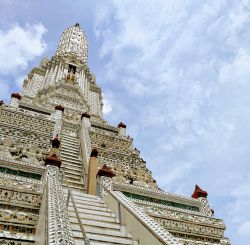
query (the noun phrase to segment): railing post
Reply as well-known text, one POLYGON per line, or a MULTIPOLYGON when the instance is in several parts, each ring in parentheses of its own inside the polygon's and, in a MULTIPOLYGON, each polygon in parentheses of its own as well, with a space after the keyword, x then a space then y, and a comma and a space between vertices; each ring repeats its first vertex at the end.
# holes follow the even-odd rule
POLYGON ((59 245, 75 245, 74 241, 67 210, 63 191, 62 184, 60 177, 60 167, 62 162, 58 157, 58 151, 60 144, 58 137, 57 137, 52 140, 52 147, 49 156, 45 159, 47 187, 47 203, 48 207, 47 208, 48 240, 48 244, 59 245))
POLYGON ((101 169, 99 169, 96 180, 97 180, 97 189, 100 193, 99 192, 99 196, 103 198, 106 194, 106 190, 104 189, 109 189, 107 190, 112 191, 112 177, 116 176, 115 175, 111 169, 111 168, 104 164, 101 169), (103 188, 104 185, 107 188, 103 188), (98 185, 99 182, 99 187, 98 185))
POLYGON ((119 218, 118 216, 119 220, 119 224, 122 225, 122 217, 121 208, 121 204, 122 203, 118 202, 118 212, 119 218))
POLYGON ((68 209, 70 196, 71 195, 71 191, 68 189, 67 197, 66 204, 67 209, 68 209))

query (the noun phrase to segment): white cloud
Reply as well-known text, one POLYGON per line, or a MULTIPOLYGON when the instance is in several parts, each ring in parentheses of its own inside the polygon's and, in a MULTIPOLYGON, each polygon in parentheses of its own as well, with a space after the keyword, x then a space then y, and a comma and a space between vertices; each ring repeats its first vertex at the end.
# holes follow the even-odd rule
POLYGON ((25 28, 16 24, 8 30, 0 30, 0 74, 5 75, 12 74, 17 71, 26 69, 28 65, 28 62, 32 61, 34 58, 39 56, 45 51, 46 45, 43 39, 43 35, 45 34, 46 30, 44 26, 40 24, 26 24, 25 28))
POLYGON ((110 113, 112 110, 112 105, 110 101, 106 96, 104 93, 102 93, 103 97, 103 101, 104 105, 103 106, 103 113, 106 114, 110 113))
POLYGON ((183 163, 177 162, 179 163, 172 163, 172 171, 170 168, 168 172, 161 176, 159 176, 159 184, 163 186, 168 186, 173 183, 175 183, 180 180, 187 176, 194 167, 195 166, 191 163, 187 162, 181 162, 183 163))
POLYGON ((241 235, 250 237, 250 219, 249 221, 245 221, 244 223, 239 226, 238 233, 241 235))
POLYGON ((10 90, 10 86, 6 83, 1 80, 0 81, 0 100, 5 100, 8 96, 9 98, 10 90))
POLYGON ((24 79, 28 76, 21 76, 19 77, 15 80, 16 87, 17 86, 21 91, 23 83, 24 79))
POLYGON ((249 54, 247 50, 244 50, 240 49, 237 54, 234 58, 230 63, 226 63, 221 69, 220 72, 220 76, 219 78, 221 83, 237 83, 240 85, 244 86, 250 83, 250 68, 249 70, 250 64, 250 52, 249 54))

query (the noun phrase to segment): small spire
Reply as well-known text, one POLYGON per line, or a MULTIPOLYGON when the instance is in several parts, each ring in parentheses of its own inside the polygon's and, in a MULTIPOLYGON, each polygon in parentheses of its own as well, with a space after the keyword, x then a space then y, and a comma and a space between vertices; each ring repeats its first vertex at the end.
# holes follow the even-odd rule
POLYGON ((93 148, 91 152, 90 158, 91 157, 96 157, 97 159, 98 154, 98 150, 95 148, 93 148))
POLYGON ((203 191, 196 183, 194 193, 192 194, 192 198, 199 198, 200 197, 207 198, 208 193, 205 191, 203 191))
POLYGON ((83 117, 88 118, 90 118, 90 116, 87 112, 83 112, 85 113, 82 113, 81 118, 82 120, 83 117))
POLYGON ((58 158, 59 154, 58 150, 59 152, 60 141, 58 137, 58 133, 55 138, 51 140, 52 148, 51 147, 50 152, 48 156, 45 160, 45 165, 44 163, 45 167, 47 165, 57 166, 59 169, 61 166, 62 162, 59 158, 59 156, 58 158))
POLYGON ((122 122, 121 121, 118 125, 118 128, 126 128, 126 125, 122 122))
POLYGON ((115 175, 110 167, 108 167, 105 163, 100 170, 99 168, 98 174, 97 172, 97 176, 104 176, 109 177, 111 178, 115 176, 115 175))
POLYGON ((57 166, 59 169, 61 166, 62 162, 55 153, 45 159, 45 165, 44 163, 45 167, 47 165, 57 166))
POLYGON ((64 107, 61 105, 56 105, 55 108, 55 110, 62 110, 60 111, 64 112, 64 107))
POLYGON ((11 98, 15 98, 19 100, 21 100, 22 96, 18 93, 12 93, 11 96, 11 98))
POLYGON ((58 137, 58 133, 54 139, 52 139, 51 143, 52 141, 52 148, 57 148, 57 150, 60 146, 60 141, 58 137))

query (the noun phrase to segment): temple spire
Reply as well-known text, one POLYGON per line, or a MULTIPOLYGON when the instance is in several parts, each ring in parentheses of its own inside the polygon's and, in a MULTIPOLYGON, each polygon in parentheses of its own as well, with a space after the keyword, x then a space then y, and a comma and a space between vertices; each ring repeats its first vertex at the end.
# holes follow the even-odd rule
POLYGON ((81 28, 78 22, 75 25, 65 29, 63 33, 62 34, 56 53, 56 55, 66 57, 70 56, 74 56, 82 62, 87 63, 88 49, 87 38, 84 32, 81 28))

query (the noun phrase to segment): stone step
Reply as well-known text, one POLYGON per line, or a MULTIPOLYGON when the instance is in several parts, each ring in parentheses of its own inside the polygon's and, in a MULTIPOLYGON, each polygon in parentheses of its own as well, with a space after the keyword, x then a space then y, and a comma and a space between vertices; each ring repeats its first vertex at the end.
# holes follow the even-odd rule
MULTIPOLYGON (((97 214, 91 214, 79 213, 80 218, 85 220, 89 220, 100 221, 111 223, 116 223, 119 221, 115 219, 117 218, 112 217, 96 215, 97 214)), ((73 212, 69 212, 69 217, 73 217, 76 218, 76 214, 73 212)))
MULTIPOLYGON (((93 241, 92 240, 91 245, 117 245, 117 243, 112 243, 108 242, 104 241, 106 242, 98 241, 93 241)), ((132 241, 132 245, 138 245, 140 244, 136 241, 132 241)), ((76 244, 76 245, 80 245, 78 244, 80 243, 76 244)))
POLYGON ((64 150, 60 152, 62 153, 59 155, 64 156, 68 156, 73 157, 79 159, 79 155, 80 157, 79 152, 77 153, 75 153, 69 150, 70 151, 66 151, 64 150))
POLYGON ((79 145, 72 144, 70 145, 66 144, 62 144, 60 148, 62 151, 66 151, 79 152, 79 145))
POLYGON ((76 149, 77 148, 74 149, 70 147, 70 148, 61 147, 60 150, 61 154, 66 154, 67 155, 72 154, 76 156, 79 156, 80 154, 80 152, 78 148, 76 149))
POLYGON ((62 149, 60 151, 60 156, 69 156, 77 158, 79 158, 80 154, 79 151, 66 150, 62 149))
POLYGON ((82 172, 80 168, 78 168, 75 170, 71 168, 73 166, 65 165, 61 167, 63 168, 62 169, 64 173, 69 175, 76 176, 82 176, 82 172))
POLYGON ((61 157, 61 160, 69 163, 81 164, 81 161, 80 160, 72 159, 71 159, 67 157, 62 156, 64 157, 61 157))
POLYGON ((99 196, 92 195, 85 193, 78 192, 74 191, 72 191, 72 193, 74 196, 75 197, 79 197, 91 199, 95 199, 102 200, 99 196))
MULTIPOLYGON (((92 210, 86 209, 79 207, 77 207, 78 212, 81 213, 89 214, 93 214, 101 216, 106 216, 115 218, 115 214, 112 213, 107 210, 108 211, 102 211, 92 210)), ((74 212, 74 210, 73 206, 69 206, 69 209, 68 207, 69 212, 74 212)))
POLYGON ((76 173, 80 175, 81 175, 82 171, 81 167, 79 166, 74 166, 65 164, 67 165, 64 165, 63 163, 62 168, 62 169, 66 175, 66 172, 73 174, 76 173))
MULTIPOLYGON (((130 238, 132 237, 131 234, 127 234, 125 230, 125 227, 122 227, 122 229, 115 229, 103 228, 91 226, 87 226, 87 224, 84 228, 85 232, 99 234, 109 235, 114 236, 119 236, 123 237, 126 236, 130 238)), ((75 224, 71 226, 73 231, 77 232, 81 232, 80 226, 79 224, 75 224)))
POLYGON ((63 160, 62 165, 65 169, 70 170, 77 172, 81 172, 82 174, 82 165, 73 163, 70 163, 66 161, 64 161, 63 160))
POLYGON ((68 166, 66 167, 62 166, 62 168, 65 174, 72 175, 80 176, 81 177, 82 176, 82 172, 80 171, 73 170, 68 166))
POLYGON ((68 180, 68 183, 74 185, 82 185, 84 184, 79 181, 68 180))
POLYGON ((75 203, 81 205, 83 206, 81 207, 88 206, 94 206, 103 207, 107 207, 107 205, 102 202, 104 201, 100 201, 93 199, 86 199, 88 198, 83 199, 80 197, 76 197, 74 196, 75 203))
MULTIPOLYGON (((73 190, 81 192, 85 192, 86 191, 84 185, 83 187, 75 186, 70 186, 70 189, 73 190)), ((66 190, 68 188, 67 184, 63 184, 63 186, 66 190)))
POLYGON ((61 158, 61 159, 76 161, 80 162, 82 160, 78 158, 80 157, 78 156, 73 156, 66 154, 62 154, 62 152, 60 156, 61 158))
POLYGON ((66 151, 79 152, 79 145, 70 145, 62 144, 60 148, 62 151, 66 151))
MULTIPOLYGON (((96 232, 94 233, 106 233, 111 232, 117 233, 126 234, 126 230, 124 226, 115 226, 113 227, 112 225, 108 227, 98 226, 94 226, 90 224, 86 224, 84 225, 84 229, 87 233, 87 231, 90 231, 91 234, 91 230, 95 230, 96 232)), ((71 223, 71 227, 73 231, 81 231, 79 223, 71 223)))
MULTIPOLYGON (((108 236, 124 238, 132 238, 131 234, 127 234, 126 232, 123 232, 119 230, 106 229, 93 227, 84 227, 84 231, 88 234, 95 234, 108 236)), ((72 227, 73 232, 73 236, 77 238, 82 238, 82 234, 81 231, 80 226, 81 225, 72 227)))
POLYGON ((133 245, 133 240, 131 238, 121 237, 117 237, 106 235, 101 234, 103 235, 88 233, 87 232, 87 237, 91 240, 95 241, 108 242, 119 244, 128 245, 133 245))
POLYGON ((71 176, 66 173, 65 173, 67 180, 68 181, 81 182, 81 176, 72 176, 71 174, 71 176))
POLYGON ((78 191, 82 191, 86 189, 85 188, 84 184, 80 183, 81 182, 75 183, 74 182, 72 183, 68 181, 68 185, 66 182, 64 182, 63 187, 68 188, 68 186, 71 190, 73 189, 78 191))
POLYGON ((64 137, 62 137, 61 140, 62 144, 78 144, 79 146, 79 141, 75 139, 68 138, 64 137))
POLYGON ((70 163, 66 161, 65 160, 62 164, 62 166, 68 169, 70 169, 76 171, 81 171, 82 167, 82 165, 80 164, 70 163))
POLYGON ((78 139, 78 136, 74 136, 67 134, 62 133, 61 136, 62 140, 63 138, 72 139, 78 139))
POLYGON ((71 148, 79 150, 79 143, 78 142, 62 141, 61 146, 61 148, 66 148, 71 149, 71 148))
POLYGON ((66 175, 67 180, 69 180, 77 182, 81 182, 82 180, 82 179, 80 175, 69 174, 65 172, 65 177, 66 175))
MULTIPOLYGON (((93 205, 89 206, 91 205, 82 206, 82 204, 78 204, 76 203, 77 208, 79 208, 87 210, 92 210, 96 211, 109 212, 112 210, 108 209, 106 208, 108 207, 98 206, 91 206, 93 205)), ((73 206, 70 202, 69 206, 73 206)))
MULTIPOLYGON (((107 222, 96 220, 81 220, 81 221, 85 228, 85 225, 97 227, 101 227, 115 229, 120 229, 120 226, 118 222, 107 222)), ((77 218, 73 217, 69 217, 71 223, 78 224, 78 222, 77 218)))
POLYGON ((74 199, 75 203, 79 206, 81 206, 81 208, 85 208, 88 209, 88 208, 93 206, 96 207, 101 207, 106 208, 107 206, 108 205, 101 203, 103 202, 92 201, 91 199, 87 200, 76 199, 76 197, 74 197, 74 199))
POLYGON ((72 174, 76 173, 80 175, 81 173, 82 175, 82 167, 80 165, 76 165, 65 163, 63 161, 62 166, 62 168, 64 172, 67 171, 72 174))

